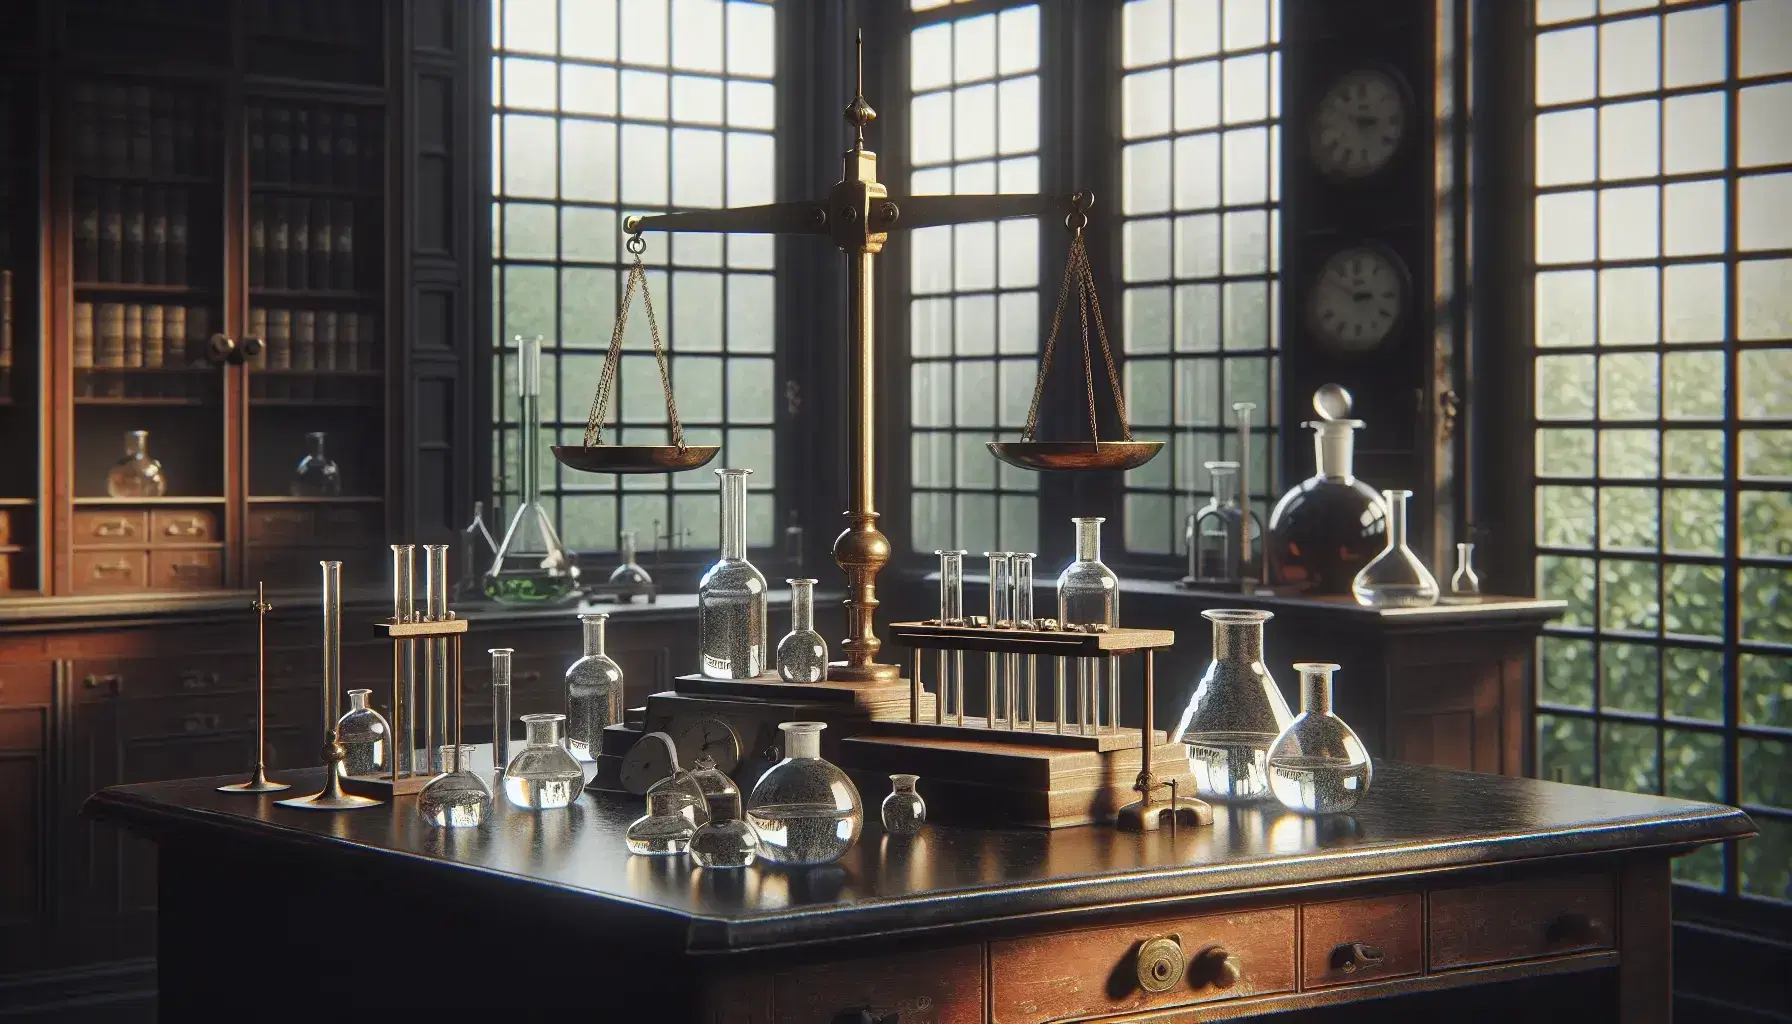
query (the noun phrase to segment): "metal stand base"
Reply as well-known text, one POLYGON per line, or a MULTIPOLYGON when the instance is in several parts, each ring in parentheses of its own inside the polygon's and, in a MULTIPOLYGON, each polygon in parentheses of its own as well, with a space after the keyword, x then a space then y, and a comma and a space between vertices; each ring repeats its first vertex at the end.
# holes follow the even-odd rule
POLYGON ((1210 804, 1198 799, 1178 797, 1172 801, 1155 799, 1135 801, 1118 809, 1114 825, 1118 830, 1132 832, 1149 832, 1167 828, 1173 832, 1178 826, 1199 827, 1213 824, 1213 814, 1210 804))
MULTIPOLYGON (((326 762, 326 780, 323 790, 310 796, 293 798, 277 801, 279 806, 318 811, 332 811, 365 808, 379 805, 383 801, 373 798, 344 793, 341 787, 341 778, 336 769, 342 758, 337 755, 326 762)), ((341 750, 340 744, 333 744, 336 752, 341 750)))
POLYGON ((249 779, 241 783, 230 784, 217 787, 217 791, 224 792, 256 794, 283 791, 292 788, 287 784, 270 781, 267 777, 263 766, 257 765, 249 779))

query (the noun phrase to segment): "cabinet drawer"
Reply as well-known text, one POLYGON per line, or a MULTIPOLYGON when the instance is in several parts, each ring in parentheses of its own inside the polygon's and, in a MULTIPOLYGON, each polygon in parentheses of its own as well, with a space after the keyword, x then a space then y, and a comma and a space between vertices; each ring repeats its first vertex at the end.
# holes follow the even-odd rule
POLYGON ((1167 920, 1120 927, 1060 933, 991 943, 991 1020, 999 1024, 1026 1024, 1132 1012, 1293 990, 1295 986, 1295 908, 1286 907, 1167 920), (1168 952, 1148 960, 1164 967, 1153 974, 1155 991, 1148 991, 1140 980, 1142 952, 1168 952))
POLYGON ((215 515, 206 510, 155 509, 150 512, 150 541, 151 545, 174 544, 211 543, 219 540, 215 515))
POLYGON ((222 565, 221 550, 150 551, 150 588, 160 590, 182 590, 215 588, 222 585, 222 565))
POLYGON ((1589 875, 1558 879, 1513 882, 1481 887, 1437 891, 1429 894, 1429 965, 1434 970, 1549 956, 1590 949, 1608 949, 1614 946, 1614 883, 1609 875, 1589 875))
POLYGON ((1303 905, 1301 909, 1302 933, 1302 980, 1305 989, 1421 973, 1424 965, 1423 896, 1411 894, 1303 905))
POLYGON ((306 544, 312 541, 316 531, 312 508, 304 506, 261 506, 249 507, 246 519, 246 532, 249 543, 255 545, 306 544))
POLYGON ((384 535, 383 520, 383 510, 377 505, 323 505, 316 510, 318 535, 319 539, 334 543, 352 542, 379 538, 384 535))
POLYGON ((0 706, 35 704, 47 704, 51 701, 54 667, 52 662, 14 662, 0 664, 0 706))
POLYGON ((114 509, 77 509, 73 514, 73 546, 144 545, 148 540, 148 515, 142 510, 114 509))
MULTIPOLYGON (((251 693, 164 696, 120 701, 118 708, 120 736, 126 741, 142 738, 252 731, 255 725, 256 699, 251 693)), ((318 703, 299 694, 270 694, 267 705, 267 728, 303 726, 313 730, 317 729, 318 703)))
POLYGON ((148 578, 148 552, 141 550, 95 550, 91 551, 76 551, 73 556, 72 588, 78 592, 99 593, 139 590, 146 587, 148 578))
POLYGON ((869 1009, 874 1016, 897 1015, 901 1021, 926 1021, 932 1024, 976 1024, 983 1020, 984 976, 981 946, 896 954, 872 959, 806 966, 773 976, 773 1024, 820 1024, 852 1009, 869 1009))
POLYGON ((132 699, 163 696, 198 695, 222 692, 254 693, 256 661, 254 653, 213 655, 199 654, 161 658, 129 658, 77 660, 70 665, 78 700, 96 700, 123 697, 132 699))

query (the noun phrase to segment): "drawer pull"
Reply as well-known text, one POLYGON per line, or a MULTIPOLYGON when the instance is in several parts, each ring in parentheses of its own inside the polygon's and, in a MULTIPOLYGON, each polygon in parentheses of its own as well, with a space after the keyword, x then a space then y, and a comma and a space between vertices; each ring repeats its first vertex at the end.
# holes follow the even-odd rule
POLYGON ((218 672, 202 672, 198 670, 186 670, 180 674, 180 681, 183 688, 188 690, 208 688, 217 684, 221 680, 218 672))
POLYGON ((1352 942, 1336 946, 1331 957, 1332 968, 1347 974, 1354 973, 1359 970, 1366 970, 1381 966, 1387 958, 1381 949, 1358 942, 1352 942))
POLYGON ((1146 992, 1155 994, 1169 991, 1181 982, 1186 969, 1186 960, 1178 935, 1152 937, 1141 943, 1136 956, 1136 975, 1140 988, 1146 992))
POLYGON ((1223 947, 1215 946, 1204 950, 1195 963, 1195 969, 1190 972, 1196 985, 1206 984, 1221 990, 1232 988, 1243 975, 1240 961, 1223 947))
POLYGON ((177 577, 197 577, 207 572, 210 566, 205 563, 195 562, 183 562, 170 565, 170 572, 177 577))
POLYGON ((129 520, 104 520, 96 523, 93 528, 92 532, 95 537, 108 538, 130 537, 135 532, 129 520))
POLYGON ((117 562, 101 563, 97 562, 92 566, 91 575, 95 578, 101 578, 109 576, 130 576, 134 570, 132 564, 128 562, 117 562))
POLYGON ((120 690, 123 676, 115 674, 89 674, 84 677, 83 686, 87 689, 98 689, 104 687, 116 693, 120 690))
POLYGON ((164 530, 164 535, 172 537, 194 537, 202 535, 205 531, 197 520, 187 519, 168 523, 164 530))
POLYGON ((1567 912, 1552 919, 1546 930, 1546 940, 1550 946, 1567 946, 1587 944, 1593 942, 1602 928, 1602 924, 1599 920, 1581 912, 1567 912))

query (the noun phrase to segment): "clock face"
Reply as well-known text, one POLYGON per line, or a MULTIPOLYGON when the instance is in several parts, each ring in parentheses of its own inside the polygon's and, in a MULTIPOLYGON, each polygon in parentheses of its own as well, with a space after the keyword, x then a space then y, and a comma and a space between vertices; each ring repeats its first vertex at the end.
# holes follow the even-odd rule
POLYGON ((1321 96, 1313 116, 1309 139, 1312 160, 1322 173, 1339 179, 1358 179, 1371 176, 1387 166, 1399 148, 1407 126, 1407 106, 1402 86, 1389 74, 1368 68, 1348 72, 1334 81, 1321 96))
POLYGON ((1406 274, 1393 253, 1378 247, 1356 247, 1337 252, 1326 261, 1309 292, 1306 311, 1309 326, 1325 348, 1344 353, 1368 352, 1382 345, 1399 322, 1406 305, 1406 274))
POLYGON ((741 752, 740 741, 732 728, 723 720, 705 716, 681 732, 676 743, 680 764, 688 768, 696 764, 699 759, 706 756, 712 759, 719 770, 725 773, 732 773, 739 761, 741 752))
POLYGON ((625 757, 619 771, 619 780, 625 790, 633 795, 644 795, 650 786, 672 774, 674 750, 669 738, 663 733, 649 733, 636 742, 625 757))

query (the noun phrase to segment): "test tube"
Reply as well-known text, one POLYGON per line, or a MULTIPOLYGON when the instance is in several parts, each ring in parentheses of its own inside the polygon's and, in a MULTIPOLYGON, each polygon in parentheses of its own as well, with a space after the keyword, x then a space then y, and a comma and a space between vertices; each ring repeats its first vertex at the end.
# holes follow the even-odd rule
POLYGON ((1107 658, 1108 670, 1109 696, 1109 714, 1108 723, 1110 727, 1117 729, 1120 725, 1118 718, 1118 713, 1120 706, 1120 664, 1117 656, 1111 655, 1107 658))
POLYGON ((1239 580, 1251 580, 1251 554, 1252 524, 1250 494, 1251 456, 1251 422, 1255 404, 1250 402, 1236 402, 1231 407, 1237 415, 1238 428, 1240 507, 1241 512, 1240 547, 1237 558, 1239 580))
MULTIPOLYGON (((425 684, 429 694, 430 714, 429 728, 431 736, 429 749, 436 752, 444 744, 458 744, 458 738, 449 737, 450 694, 449 690, 451 683, 448 670, 448 643, 446 637, 433 637, 425 640, 426 662, 425 684)), ((451 617, 448 607, 447 544, 425 544, 425 566, 426 616, 431 622, 451 617)), ((435 770, 440 771, 452 770, 444 765, 435 770)))
MULTIPOLYGON (((992 628, 1008 628, 1012 626, 1012 617, 1009 607, 1011 592, 1010 574, 1012 553, 1005 551, 985 552, 989 562, 990 584, 989 588, 990 624, 992 628)), ((994 728, 998 718, 998 698, 1002 683, 1002 658, 993 652, 988 655, 986 687, 987 706, 986 723, 989 728, 994 728)))
MULTIPOLYGON (((1017 628, 1030 630, 1035 627, 1033 601, 1035 552, 1016 552, 1013 557, 1014 598, 1013 613, 1017 628)), ((1018 685, 1021 691, 1021 702, 1011 704, 1011 716, 1017 720, 1011 724, 1019 725, 1018 709, 1024 705, 1027 725, 1031 727, 1036 716, 1037 692, 1036 684, 1037 656, 1029 653, 1025 658, 1024 683, 1020 682, 1019 655, 1011 655, 1011 690, 1018 685)))
POLYGON ((510 758, 511 688, 512 655, 515 649, 507 648, 490 648, 492 685, 493 765, 500 772, 508 765, 510 758))
MULTIPOLYGON (((405 775, 420 771, 415 760, 416 694, 416 676, 414 642, 409 640, 394 641, 394 720, 392 724, 395 745, 394 754, 395 771, 401 766, 405 775)), ((415 619, 415 544, 392 544, 391 548, 393 559, 393 621, 400 624, 415 619)))
MULTIPOLYGON (((967 553, 962 550, 937 550, 940 561, 940 621, 943 626, 963 626, 963 556, 967 553)), ((963 726, 963 651, 949 652, 943 649, 938 652, 938 682, 936 686, 936 724, 943 724, 949 679, 956 680, 956 702, 958 725, 963 726), (948 653, 955 655, 956 672, 953 676, 948 674, 948 653)))
POLYGON ((1056 719, 1056 732, 1062 734, 1065 730, 1067 721, 1066 706, 1066 676, 1067 670, 1066 659, 1060 656, 1055 659, 1055 695, 1054 708, 1056 719))
MULTIPOLYGON (((340 700, 341 562, 324 560, 319 563, 322 570, 323 611, 322 704, 324 747, 336 740, 340 700)), ((330 771, 337 771, 337 765, 331 764, 330 771)))

